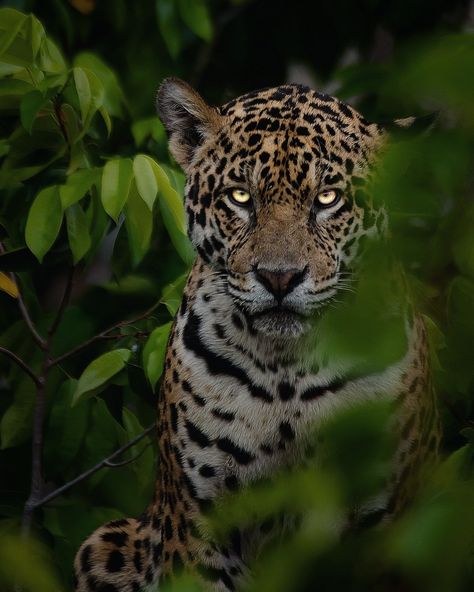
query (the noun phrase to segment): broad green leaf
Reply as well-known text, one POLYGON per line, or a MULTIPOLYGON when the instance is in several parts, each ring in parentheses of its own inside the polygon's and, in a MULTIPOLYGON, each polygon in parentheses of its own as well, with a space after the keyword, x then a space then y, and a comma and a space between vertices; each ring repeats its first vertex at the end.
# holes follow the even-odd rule
POLYGON ((41 92, 34 90, 23 97, 20 107, 20 118, 23 126, 27 132, 31 134, 32 127, 37 115, 40 110, 49 100, 41 92))
POLYGON ((197 35, 206 41, 211 41, 213 34, 213 30, 212 23, 206 1, 204 0, 178 0, 179 9, 182 17, 187 26, 197 35))
POLYGON ((82 169, 75 172, 68 176, 65 185, 60 186, 59 190, 63 210, 82 199, 92 187, 94 185, 98 186, 101 178, 102 169, 98 168, 93 168, 89 169, 82 169))
POLYGON ((53 401, 47 422, 47 429, 45 429, 45 446, 44 450, 47 474, 51 477, 56 477, 64 471, 77 455, 84 439, 88 425, 89 404, 79 405, 71 414, 71 406, 73 394, 77 387, 77 379, 67 379, 60 387, 53 401))
POLYGON ((125 98, 115 73, 112 69, 95 54, 90 52, 83 52, 74 58, 74 66, 85 68, 93 72, 100 80, 104 88, 104 94, 103 107, 107 113, 115 117, 121 117, 124 111, 123 107, 125 103, 125 98))
POLYGON ((164 127, 160 120, 156 116, 136 121, 132 125, 132 133, 137 146, 141 146, 146 139, 150 136, 157 142, 161 142, 165 140, 166 136, 164 127))
MULTIPOLYGON (((41 45, 39 53, 39 65, 42 71, 49 74, 60 74, 63 76, 50 81, 56 86, 58 81, 61 80, 63 85, 66 83, 67 65, 61 52, 54 42, 47 37, 41 45)), ((52 79, 52 76, 48 76, 48 79, 52 79)))
POLYGON ((145 202, 150 210, 152 211, 154 202, 156 198, 158 189, 157 180, 152 167, 152 159, 143 155, 138 155, 134 158, 133 165, 133 169, 135 181, 139 194, 145 202))
MULTIPOLYGON (((150 446, 150 437, 147 436, 129 450, 129 457, 138 457, 131 463, 130 467, 133 471, 139 486, 142 490, 153 486, 154 478, 154 459, 153 450, 150 446)), ((123 423, 127 437, 127 442, 144 432, 144 428, 134 413, 128 409, 124 407, 122 414, 123 423)), ((124 440, 123 444, 127 444, 124 440)))
POLYGON ((45 254, 49 251, 56 239, 60 230, 63 218, 63 213, 58 186, 51 186, 41 191, 36 197, 30 209, 26 223, 25 238, 27 245, 41 263, 45 254))
POLYGON ((188 273, 185 273, 179 277, 173 282, 167 285, 163 290, 163 294, 160 302, 166 306, 171 316, 175 316, 179 308, 182 298, 184 288, 186 284, 188 273))
POLYGON ((13 402, 6 409, 0 421, 0 432, 1 444, 0 449, 7 449, 18 445, 28 440, 31 436, 31 430, 35 401, 35 388, 30 378, 25 375, 15 386, 15 393, 13 402))
POLYGON ((101 198, 103 206, 108 215, 117 223, 120 214, 127 201, 129 195, 132 178, 132 161, 129 159, 114 159, 107 162, 104 167, 102 177, 101 198))
POLYGON ((9 276, 2 272, 0 272, 0 290, 8 294, 14 298, 18 298, 19 293, 18 288, 16 284, 9 276))
POLYGON ((172 326, 172 321, 155 329, 148 338, 143 350, 143 368, 152 388, 154 388, 157 382, 162 375, 166 351, 169 333, 172 326))
POLYGON ((153 221, 152 214, 142 198, 140 196, 136 187, 135 181, 132 181, 128 200, 125 211, 125 222, 130 248, 132 262, 134 266, 138 265, 148 250, 150 243, 153 225, 153 221))
POLYGON ((161 35, 172 58, 176 59, 181 51, 182 45, 182 34, 179 22, 179 17, 177 13, 176 0, 156 0, 156 11, 158 24, 161 35))
MULTIPOLYGON (((0 57, 2 61, 9 62, 8 50, 22 29, 28 17, 18 11, 8 8, 2 8, 0 11, 0 57)), ((15 61, 11 62, 15 64, 15 61)), ((21 62, 19 65, 23 65, 21 62)))
POLYGON ((89 364, 80 377, 72 399, 72 405, 76 405, 84 396, 89 395, 96 389, 102 386, 111 378, 123 369, 131 354, 130 350, 126 349, 118 349, 106 353, 102 355, 89 364))
POLYGON ((184 262, 189 266, 194 261, 195 255, 193 248, 187 236, 186 229, 185 215, 183 202, 176 190, 172 186, 168 177, 163 169, 158 163, 148 156, 143 156, 151 166, 159 189, 158 194, 160 208, 164 224, 168 232, 174 247, 184 262))
POLYGON ((84 256, 89 250, 91 246, 91 239, 86 216, 80 205, 76 203, 67 208, 65 212, 68 235, 69 243, 73 256, 73 262, 75 266, 84 256))
POLYGON ((94 114, 103 105, 104 95, 104 88, 102 83, 98 77, 90 70, 85 68, 74 67, 73 72, 74 80, 79 101, 80 108, 83 126, 83 132, 86 132, 94 114))
POLYGON ((49 592, 61 590, 61 586, 54 573, 51 562, 45 549, 30 537, 10 536, 2 535, 0 542, 0 575, 6 590, 22 589, 26 592, 49 592))
POLYGON ((107 136, 109 137, 112 131, 112 122, 109 113, 106 108, 103 106, 99 108, 99 112, 101 115, 107 130, 107 136))

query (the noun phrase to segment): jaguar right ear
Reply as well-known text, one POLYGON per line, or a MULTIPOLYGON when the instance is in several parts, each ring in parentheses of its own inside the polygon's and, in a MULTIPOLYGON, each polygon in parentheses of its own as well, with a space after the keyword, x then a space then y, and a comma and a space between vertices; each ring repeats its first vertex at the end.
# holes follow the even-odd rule
POLYGON ((156 105, 158 114, 164 125, 169 138, 169 148, 179 165, 186 171, 191 163, 197 147, 201 145, 205 139, 217 131, 221 125, 221 117, 216 108, 209 106, 204 100, 193 88, 183 81, 177 78, 166 78, 158 90, 156 105))

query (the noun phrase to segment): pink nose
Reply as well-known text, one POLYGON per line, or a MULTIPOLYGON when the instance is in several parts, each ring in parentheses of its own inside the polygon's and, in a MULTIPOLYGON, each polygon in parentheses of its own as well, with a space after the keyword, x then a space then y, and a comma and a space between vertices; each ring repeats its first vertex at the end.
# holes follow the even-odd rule
POLYGON ((302 269, 270 270, 263 268, 257 268, 255 272, 257 280, 271 293, 274 295, 277 300, 281 300, 297 286, 303 281, 306 274, 306 268, 302 269))

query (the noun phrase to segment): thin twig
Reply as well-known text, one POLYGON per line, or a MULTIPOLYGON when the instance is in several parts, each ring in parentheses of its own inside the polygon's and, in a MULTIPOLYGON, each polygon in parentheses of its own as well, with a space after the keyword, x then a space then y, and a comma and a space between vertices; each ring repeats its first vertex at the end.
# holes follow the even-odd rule
POLYGON ((41 349, 45 350, 47 346, 47 342, 38 332, 32 320, 26 307, 20 290, 17 282, 12 273, 11 275, 12 279, 16 284, 18 288, 18 302, 20 310, 25 321, 34 339, 41 349))
POLYGON ((31 476, 31 487, 29 496, 25 504, 22 519, 22 534, 25 539, 29 536, 33 522, 35 509, 39 499, 42 497, 44 484, 43 477, 43 456, 44 424, 46 409, 46 385, 48 376, 51 366, 51 361, 50 357, 52 340, 59 326, 63 313, 67 306, 71 292, 73 276, 73 268, 69 272, 63 296, 55 318, 48 332, 48 337, 43 346, 44 354, 41 374, 37 385, 35 403, 33 422, 32 447, 31 476))
POLYGON ((6 348, 0 346, 0 353, 2 353, 8 357, 12 360, 21 368, 26 372, 38 387, 42 386, 41 380, 27 364, 19 357, 17 355, 6 348))
POLYGON ((53 322, 48 331, 48 335, 51 337, 55 333, 58 328, 65 310, 69 301, 72 289, 73 284, 73 280, 75 268, 73 267, 69 267, 64 293, 60 305, 55 318, 53 322))
POLYGON ((110 332, 125 326, 132 324, 149 316, 160 305, 161 301, 159 301, 138 316, 126 321, 121 321, 112 325, 108 328, 61 355, 50 362, 50 366, 55 366, 71 356, 72 356, 86 348, 97 341, 104 339, 114 339, 118 337, 116 335, 110 336, 110 332))
MULTIPOLYGON (((17 288, 18 294, 17 298, 19 307, 22 315, 33 337, 36 342, 43 350, 46 348, 47 342, 38 332, 30 316, 23 299, 22 293, 18 284, 17 278, 14 273, 9 273, 10 278, 17 288)), ((3 242, 0 242, 0 253, 5 254, 7 251, 3 242)))
POLYGON ((114 459, 120 456, 156 429, 156 425, 153 424, 140 434, 112 454, 95 465, 72 480, 43 497, 35 503, 34 509, 44 505, 67 491, 77 484, 86 479, 101 469, 107 467, 116 468, 133 462, 143 453, 147 446, 139 453, 132 458, 119 463, 113 463, 114 459))

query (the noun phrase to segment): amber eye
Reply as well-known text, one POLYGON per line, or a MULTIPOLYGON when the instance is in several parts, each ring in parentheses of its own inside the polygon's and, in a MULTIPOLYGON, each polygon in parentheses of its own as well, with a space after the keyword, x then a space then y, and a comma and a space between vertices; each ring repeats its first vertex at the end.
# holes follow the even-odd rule
POLYGON ((249 192, 239 189, 234 189, 229 192, 232 200, 239 205, 244 206, 249 205, 251 200, 251 197, 249 192))
POLYGON ((340 196, 339 192, 336 190, 327 190, 319 193, 316 198, 317 204, 323 207, 329 207, 335 204, 339 200, 340 196))

